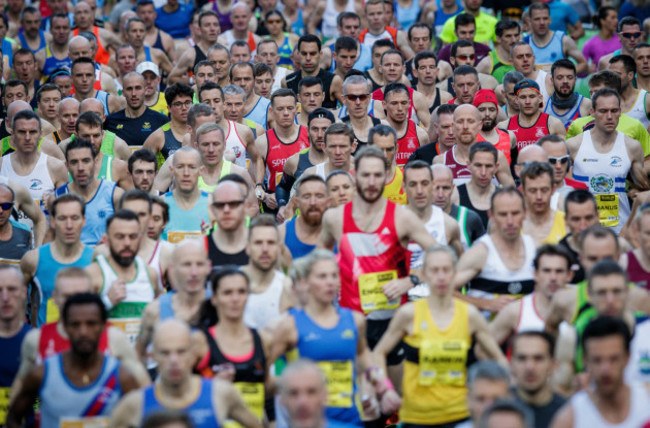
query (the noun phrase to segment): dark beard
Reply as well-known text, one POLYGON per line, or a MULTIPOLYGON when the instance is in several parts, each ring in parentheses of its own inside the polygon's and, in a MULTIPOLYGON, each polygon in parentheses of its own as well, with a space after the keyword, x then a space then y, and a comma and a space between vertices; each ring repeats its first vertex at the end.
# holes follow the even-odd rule
POLYGON ((126 268, 132 265, 134 261, 136 256, 124 257, 123 257, 118 254, 114 252, 112 248, 110 248, 110 251, 112 259, 119 265, 124 268, 126 268))
POLYGON ((485 122, 483 122, 482 127, 482 131, 485 132, 491 131, 496 127, 497 123, 496 119, 494 120, 493 120, 488 124, 486 126, 485 122))

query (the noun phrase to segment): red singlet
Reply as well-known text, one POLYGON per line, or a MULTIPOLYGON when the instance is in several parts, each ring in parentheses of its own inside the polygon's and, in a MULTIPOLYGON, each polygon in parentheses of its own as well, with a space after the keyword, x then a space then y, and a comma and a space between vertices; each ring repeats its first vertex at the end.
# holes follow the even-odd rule
POLYGON ((309 142, 308 131, 306 127, 301 126, 297 138, 294 142, 288 144, 284 143, 278 138, 275 130, 271 129, 267 132, 268 148, 266 163, 268 174, 268 190, 273 192, 281 180, 284 165, 289 157, 298 152, 309 147, 309 142))
MULTIPOLYGON (((499 136, 499 141, 495 144, 493 144, 497 150, 503 153, 507 160, 509 165, 511 162, 511 149, 510 136, 508 132, 500 129, 496 127, 496 130, 499 136)), ((488 141, 479 133, 477 136, 477 142, 488 141)))
POLYGON ((468 165, 460 163, 456 160, 454 152, 455 152, 455 146, 454 146, 444 154, 444 165, 450 168, 453 174, 454 184, 459 185, 468 182, 471 178, 472 174, 468 167, 468 165))
POLYGON ((518 122, 519 114, 509 118, 508 129, 514 133, 517 141, 517 147, 519 151, 528 146, 534 144, 542 137, 550 134, 548 125, 549 115, 545 113, 541 113, 538 119, 534 125, 528 128, 521 127, 518 122))
MULTIPOLYGON (((57 329, 57 322, 52 322, 43 325, 40 329, 41 332, 38 347, 38 358, 39 364, 47 358, 59 353, 64 352, 70 349, 70 341, 60 335, 57 329)), ((98 350, 103 353, 109 353, 108 338, 108 323, 99 340, 98 350)))
POLYGON ((406 164, 408 160, 411 155, 420 145, 417 134, 417 130, 415 122, 409 120, 408 123, 406 132, 404 136, 398 139, 397 144, 396 162, 397 166, 402 166, 406 164))

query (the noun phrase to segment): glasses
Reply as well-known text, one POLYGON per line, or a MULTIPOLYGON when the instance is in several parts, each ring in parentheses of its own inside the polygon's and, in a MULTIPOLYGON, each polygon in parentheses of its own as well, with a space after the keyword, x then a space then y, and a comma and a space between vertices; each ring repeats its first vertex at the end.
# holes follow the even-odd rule
POLYGON ((469 60, 470 61, 474 61, 475 59, 475 54, 468 55, 464 55, 460 54, 462 55, 458 55, 455 57, 461 60, 465 61, 469 60))
POLYGON ((230 209, 235 209, 241 206, 245 201, 243 200, 235 200, 233 201, 217 202, 213 202, 212 205, 215 209, 219 210, 223 210, 227 205, 230 209))
POLYGON ((562 164, 567 164, 569 161, 570 157, 569 155, 565 155, 560 157, 555 157, 549 156, 549 163, 552 165, 554 165, 558 163, 558 162, 562 164))
POLYGON ((353 102, 357 100, 364 102, 368 99, 369 95, 370 94, 364 94, 356 95, 350 94, 348 95, 344 95, 348 100, 353 102))
POLYGON ((641 37, 642 36, 642 32, 623 32, 621 33, 620 33, 624 38, 629 39, 635 38, 636 39, 641 37))
POLYGON ((193 104, 194 103, 190 100, 187 100, 189 101, 181 102, 180 101, 172 103, 172 106, 176 108, 183 108, 181 107, 190 108, 193 104))
POLYGON ((3 211, 7 211, 13 208, 14 204, 13 202, 3 202, 5 203, 0 203, 0 209, 1 207, 3 211))

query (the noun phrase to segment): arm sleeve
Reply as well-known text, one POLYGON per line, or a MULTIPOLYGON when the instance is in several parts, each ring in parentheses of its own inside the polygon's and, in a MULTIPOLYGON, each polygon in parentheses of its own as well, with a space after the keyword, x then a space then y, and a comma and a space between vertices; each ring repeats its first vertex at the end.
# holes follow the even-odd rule
POLYGON ((290 198, 291 189, 296 180, 296 178, 287 174, 283 174, 282 178, 280 182, 276 187, 276 191, 275 192, 277 201, 279 206, 283 206, 287 204, 290 198))

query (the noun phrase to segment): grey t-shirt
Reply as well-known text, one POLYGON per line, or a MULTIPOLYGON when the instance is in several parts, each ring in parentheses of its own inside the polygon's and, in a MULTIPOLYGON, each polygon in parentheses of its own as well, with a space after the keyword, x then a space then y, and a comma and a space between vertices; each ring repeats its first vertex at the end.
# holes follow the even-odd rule
POLYGON ((19 225, 10 220, 13 230, 12 237, 7 241, 0 240, 0 263, 18 263, 25 253, 30 250, 31 234, 28 230, 21 225, 19 225))

